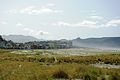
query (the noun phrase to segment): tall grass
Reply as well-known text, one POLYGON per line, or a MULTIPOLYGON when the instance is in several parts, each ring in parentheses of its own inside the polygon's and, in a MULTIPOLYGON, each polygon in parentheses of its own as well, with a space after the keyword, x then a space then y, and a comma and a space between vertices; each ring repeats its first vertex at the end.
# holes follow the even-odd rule
POLYGON ((3 61, 5 62, 0 62, 0 80, 36 80, 53 79, 57 79, 55 78, 62 79, 78 79, 93 80, 97 80, 97 78, 102 78, 100 79, 106 78, 108 78, 104 80, 119 80, 120 76, 120 69, 114 69, 100 68, 96 68, 92 66, 83 64, 64 64, 48 65, 40 65, 39 63, 27 62, 20 62, 16 61, 18 62, 12 61, 3 61))
POLYGON ((91 65, 88 65, 94 63, 103 62, 109 64, 114 64, 119 65, 120 63, 120 54, 112 54, 93 56, 66 56, 68 57, 62 56, 44 56, 36 54, 15 54, 11 53, 11 49, 10 51, 3 50, 0 50, 0 80, 46 80, 63 79, 75 79, 92 80, 119 80, 120 78, 120 69, 106 68, 98 68, 91 65))

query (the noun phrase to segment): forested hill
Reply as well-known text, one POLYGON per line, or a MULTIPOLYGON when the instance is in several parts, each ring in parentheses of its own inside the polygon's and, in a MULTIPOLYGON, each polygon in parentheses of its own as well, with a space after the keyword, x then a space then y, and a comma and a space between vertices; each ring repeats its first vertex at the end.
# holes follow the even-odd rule
POLYGON ((0 38, 0 48, 3 49, 62 49, 71 48, 72 46, 72 42, 68 40, 57 40, 49 41, 51 40, 47 41, 30 41, 23 43, 17 43, 10 40, 8 41, 3 39, 1 35, 0 38))
POLYGON ((59 49, 72 48, 81 47, 94 48, 98 48, 107 49, 105 48, 114 49, 120 49, 120 37, 111 37, 95 38, 90 38, 84 39, 78 38, 71 40, 64 40, 66 39, 58 40, 54 40, 50 41, 52 40, 44 41, 30 41, 23 43, 17 43, 10 40, 9 41, 2 38, 2 36, 0 36, 0 48, 15 49, 59 49))

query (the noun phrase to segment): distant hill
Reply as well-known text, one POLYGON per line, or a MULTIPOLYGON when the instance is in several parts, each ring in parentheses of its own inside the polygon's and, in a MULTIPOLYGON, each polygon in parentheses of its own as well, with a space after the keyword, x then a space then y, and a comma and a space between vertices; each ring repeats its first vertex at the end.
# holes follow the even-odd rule
POLYGON ((41 41, 43 39, 38 39, 34 37, 30 36, 18 35, 2 35, 2 37, 6 40, 12 40, 13 42, 22 43, 28 42, 31 41, 41 41))
MULTIPOLYGON (((120 37, 104 37, 100 38, 89 38, 85 39, 77 38, 69 41, 73 42, 72 43, 72 46, 75 47, 80 47, 95 48, 110 49, 120 49, 120 37)), ((7 40, 12 40, 13 42, 22 43, 33 41, 43 41, 45 40, 35 38, 35 37, 30 36, 18 35, 2 35, 3 39, 1 37, 0 40, 2 42, 6 42, 6 40, 9 41, 7 40)), ((63 42, 67 42, 69 40, 63 39, 59 40, 59 41, 63 42)))
POLYGON ((77 38, 72 40, 72 43, 74 47, 84 47, 97 48, 104 48, 102 49, 107 48, 120 48, 120 37, 105 37, 101 38, 89 38, 85 39, 77 38))

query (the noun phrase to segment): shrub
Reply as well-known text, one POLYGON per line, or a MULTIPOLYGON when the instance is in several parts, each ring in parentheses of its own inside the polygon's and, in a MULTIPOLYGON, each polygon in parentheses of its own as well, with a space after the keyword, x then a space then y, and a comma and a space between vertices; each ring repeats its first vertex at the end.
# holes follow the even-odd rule
POLYGON ((68 74, 61 70, 59 71, 58 71, 53 74, 53 78, 62 79, 68 79, 69 78, 68 74))
POLYGON ((90 76, 89 75, 85 75, 84 78, 86 80, 91 80, 90 76))

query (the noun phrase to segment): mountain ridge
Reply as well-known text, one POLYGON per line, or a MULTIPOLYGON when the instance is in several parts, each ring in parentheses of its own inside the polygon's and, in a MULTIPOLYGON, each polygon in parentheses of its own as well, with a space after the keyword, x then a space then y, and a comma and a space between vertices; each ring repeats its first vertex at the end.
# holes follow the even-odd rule
POLYGON ((19 35, 2 35, 3 38, 7 40, 12 40, 14 42, 19 43, 23 43, 31 41, 42 41, 42 39, 39 39, 32 36, 19 35))
POLYGON ((88 38, 84 39, 78 38, 72 40, 73 46, 76 47, 84 47, 97 48, 120 48, 120 37, 102 37, 100 38, 88 38))
MULTIPOLYGON (((78 38, 70 40, 72 42, 72 46, 75 47, 82 47, 97 48, 120 48, 120 37, 108 37, 94 38, 89 38, 83 39, 79 37, 78 38)), ((36 38, 31 36, 19 35, 2 35, 5 40, 10 40, 17 43, 23 43, 33 41, 44 41, 46 40, 36 38)), ((62 39, 59 41, 68 41, 66 39, 62 39)))

